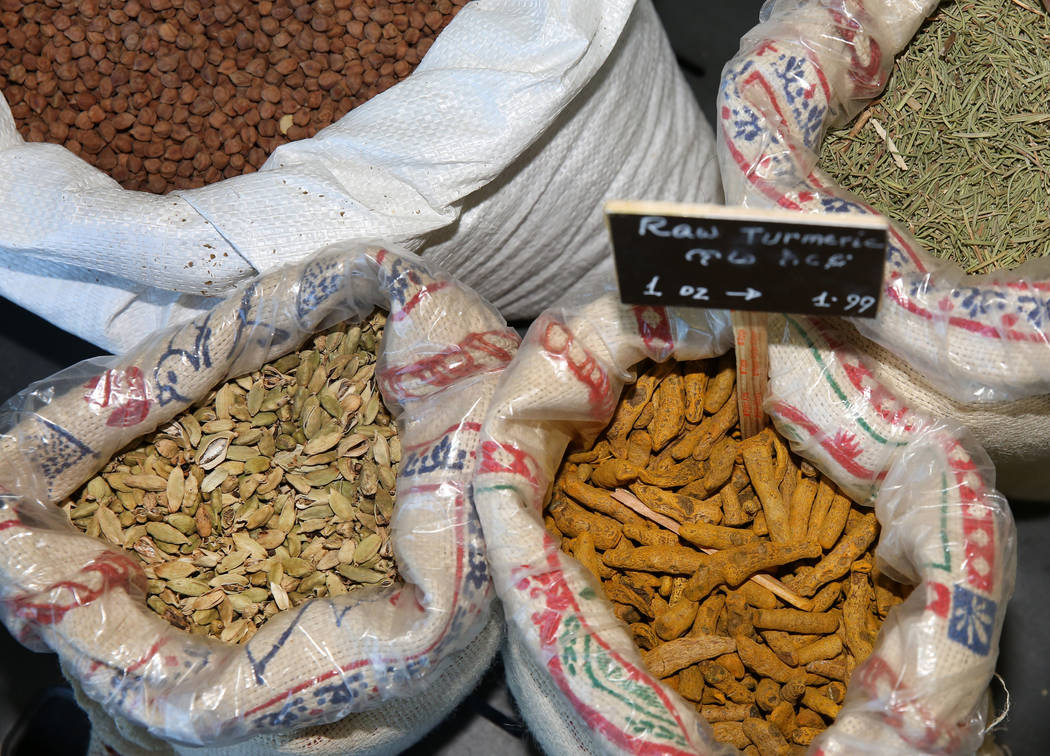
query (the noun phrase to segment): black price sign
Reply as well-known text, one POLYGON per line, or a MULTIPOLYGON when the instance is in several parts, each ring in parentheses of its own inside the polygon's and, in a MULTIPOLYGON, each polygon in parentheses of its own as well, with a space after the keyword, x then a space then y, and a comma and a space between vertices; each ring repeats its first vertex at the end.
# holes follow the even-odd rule
POLYGON ((780 210, 758 210, 710 205, 618 201, 605 204, 606 221, 611 234, 621 298, 624 303, 862 317, 875 317, 881 293, 888 227, 884 217, 855 214, 810 215, 780 210))

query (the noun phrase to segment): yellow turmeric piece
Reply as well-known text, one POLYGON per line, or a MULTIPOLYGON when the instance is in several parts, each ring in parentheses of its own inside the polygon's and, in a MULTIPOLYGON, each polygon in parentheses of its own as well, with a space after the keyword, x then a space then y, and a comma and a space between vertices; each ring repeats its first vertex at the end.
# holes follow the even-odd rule
POLYGON ((571 551, 574 557, 578 561, 599 580, 611 576, 614 572, 603 564, 596 550, 593 536, 588 532, 582 532, 574 541, 571 551))
POLYGON ((562 478, 559 483, 564 493, 582 505, 597 512, 604 514, 625 524, 633 524, 643 527, 647 527, 648 523, 636 513, 612 497, 609 492, 586 484, 574 478, 562 478))
POLYGON ((643 429, 648 428, 653 418, 655 413, 653 404, 650 402, 645 406, 635 422, 633 427, 636 429, 643 429))
POLYGON ((835 496, 835 490, 826 480, 822 479, 817 482, 817 489, 814 500, 811 506, 806 536, 808 540, 819 540, 820 533, 823 522, 830 508, 835 496))
POLYGON ((731 478, 740 445, 731 438, 723 438, 714 444, 706 461, 707 469, 703 479, 707 491, 714 491, 719 489, 731 478))
POLYGON ((645 504, 656 512, 682 523, 700 520, 716 523, 721 519, 721 510, 716 502, 711 502, 691 496, 640 483, 633 483, 628 489, 645 504))
POLYGON ((739 417, 735 390, 733 390, 721 408, 713 415, 704 419, 699 427, 702 431, 698 442, 692 453, 692 457, 699 461, 705 460, 709 454, 712 446, 718 439, 724 436, 737 424, 739 417))
MULTIPOLYGON (((746 676, 746 669, 736 653, 728 653, 715 658, 714 661, 726 668, 728 672, 732 675, 734 679, 740 680, 746 676)), ((729 611, 727 602, 727 612, 729 611)))
POLYGON ((591 473, 590 478, 593 484, 602 488, 611 489, 622 486, 637 479, 641 471, 638 467, 626 460, 614 459, 608 459, 601 462, 591 473))
POLYGON ((754 672, 757 676, 766 677, 780 683, 787 683, 802 673, 796 668, 790 667, 782 661, 767 647, 758 643, 746 636, 740 636, 735 639, 737 644, 737 652, 746 667, 754 672))
POLYGON ((652 609, 653 592, 635 584, 612 580, 607 582, 604 586, 605 595, 612 601, 635 608, 641 615, 652 617, 654 613, 652 609))
POLYGON ((753 581, 746 581, 737 590, 743 595, 746 601, 750 606, 761 609, 773 609, 779 607, 779 600, 772 592, 753 581))
POLYGON ((845 659, 836 657, 832 659, 812 661, 805 666, 807 672, 821 676, 829 679, 838 680, 845 680, 847 673, 845 659))
POLYGON ((668 609, 655 618, 654 628, 658 636, 664 640, 671 640, 681 637, 691 628, 699 606, 698 602, 683 599, 670 605, 668 609))
MULTIPOLYGON (((680 546, 641 546, 616 553, 607 550, 604 556, 604 563, 613 568, 670 574, 690 574, 695 572, 706 555, 691 548, 680 546)), ((688 599, 688 584, 684 592, 688 599)))
POLYGON ((699 606, 690 635, 714 635, 717 631, 717 622, 725 604, 725 594, 715 594, 704 600, 699 606))
POLYGON ((789 521, 790 541, 797 542, 806 540, 811 511, 818 487, 818 483, 810 479, 805 479, 798 483, 791 494, 789 509, 789 521))
POLYGON ((732 639, 714 636, 700 636, 675 639, 659 645, 644 656, 645 662, 650 671, 658 677, 664 677, 686 667, 733 650, 736 642, 732 639))
POLYGON ((819 590, 813 598, 811 610, 815 612, 823 612, 831 608, 841 595, 841 585, 837 582, 833 582, 827 584, 819 590))
POLYGON ((626 461, 643 472, 650 462, 652 447, 652 440, 647 430, 634 430, 629 433, 626 455, 626 461))
POLYGON ((795 653, 801 647, 817 639, 819 636, 806 634, 806 635, 791 633, 779 630, 763 629, 759 631, 762 639, 771 650, 783 661, 790 666, 798 666, 795 662, 795 653))
POLYGON ((793 743, 799 745, 806 746, 810 745, 815 738, 822 732, 823 727, 797 727, 792 733, 789 739, 793 743))
POLYGON ((715 737, 718 741, 743 750, 751 744, 751 740, 744 732, 742 721, 718 721, 712 724, 712 729, 715 737))
POLYGON ((781 689, 781 697, 785 700, 795 704, 801 699, 806 689, 805 677, 799 676, 784 684, 781 689))
MULTIPOLYGON (((732 477, 730 479, 730 484, 738 494, 742 500, 747 499, 755 499, 754 495, 747 472, 743 465, 738 463, 734 468, 732 477)), ((758 511, 759 505, 756 500, 754 509, 748 510, 753 514, 758 511)))
POLYGON ((704 410, 709 414, 714 414, 723 407, 729 399, 735 385, 735 362, 731 355, 726 355, 719 359, 716 373, 708 380, 706 394, 704 400, 704 410))
MULTIPOLYGON (((664 488, 676 488, 687 485, 697 480, 700 476, 700 469, 698 463, 691 459, 681 463, 670 465, 664 469, 659 471, 642 470, 637 472, 635 477, 640 478, 643 483, 664 488)), ((705 488, 702 495, 704 497, 709 489, 705 488)), ((623 485, 619 483, 615 485, 623 485)))
MULTIPOLYGON (((602 440, 594 445, 591 449, 574 451, 568 454, 564 461, 566 465, 572 465, 590 463, 610 455, 609 446, 608 441, 602 440)), ((563 466, 563 472, 567 469, 563 466)))
POLYGON ((740 703, 728 702, 721 705, 709 705, 701 707, 701 713, 708 722, 713 723, 734 721, 740 722, 749 717, 761 716, 761 712, 756 709, 755 704, 746 702, 740 703))
POLYGON ((684 586, 687 578, 680 576, 672 578, 671 583, 671 589, 668 598, 669 605, 674 605, 683 599, 684 586))
POLYGON ((825 583, 840 577, 848 572, 852 563, 865 552, 874 540, 877 533, 877 522, 873 513, 862 517, 854 528, 846 533, 832 551, 826 556, 810 571, 796 581, 794 587, 802 596, 811 596, 825 583))
MULTIPOLYGON (((675 466, 677 461, 671 453, 671 446, 668 445, 658 452, 651 453, 650 463, 647 469, 647 473, 654 476, 669 473, 675 466)), ((681 485, 679 482, 674 485, 681 485)))
POLYGON ((684 411, 686 422, 695 424, 700 423, 703 417, 704 403, 704 395, 708 380, 707 366, 706 361, 692 361, 684 364, 683 369, 683 381, 684 411))
POLYGON ((628 623, 628 629, 638 647, 643 650, 650 650, 661 644, 661 640, 655 635, 654 629, 649 624, 640 622, 628 623))
POLYGON ((740 501, 737 491, 732 484, 723 487, 720 492, 720 496, 723 514, 722 521, 726 526, 738 526, 743 525, 751 521, 752 517, 747 514, 740 501))
POLYGON ((828 698, 812 688, 807 688, 803 696, 801 701, 803 705, 821 715, 833 720, 837 715, 841 707, 828 698))
POLYGON ((690 701, 699 704, 703 698, 705 683, 702 674, 697 665, 692 665, 681 670, 678 674, 680 695, 690 701))
POLYGON ((730 671, 723 665, 713 661, 706 661, 699 665, 707 685, 719 691, 729 700, 736 703, 753 703, 753 692, 734 678, 730 671))
POLYGON ((767 436, 772 447, 775 460, 774 476, 778 484, 782 483, 789 469, 794 469, 794 465, 790 460, 790 456, 787 447, 778 435, 771 428, 767 428, 763 431, 767 436))
POLYGON ((846 692, 846 686, 838 682, 831 682, 820 689, 820 693, 836 703, 841 705, 844 701, 846 692))
POLYGON ((683 380, 677 369, 673 369, 659 385, 653 397, 654 414, 648 428, 652 441, 654 451, 658 451, 679 434, 685 421, 685 404, 683 380))
POLYGON ((726 631, 732 638, 741 635, 750 636, 754 634, 755 629, 751 620, 751 613, 742 594, 737 591, 731 591, 727 594, 726 603, 726 631))
POLYGON ((809 709, 803 707, 799 709, 797 716, 797 723, 800 728, 810 728, 815 729, 818 733, 825 728, 825 723, 822 717, 809 709))
POLYGON ((781 498, 775 477, 775 470, 769 446, 756 437, 741 445, 741 455, 751 479, 751 484, 760 500, 771 539, 779 543, 789 543, 791 539, 788 509, 781 498))
POLYGON ((687 522, 681 524, 679 528, 679 537, 701 548, 726 549, 757 541, 757 536, 748 530, 725 527, 702 522, 687 522))
POLYGON ((554 500, 547 508, 559 530, 566 536, 575 537, 587 531, 592 536, 595 547, 605 550, 615 547, 622 535, 622 527, 614 520, 602 515, 590 512, 567 500, 554 500))
POLYGON ((818 537, 818 541, 825 550, 832 548, 841 536, 851 510, 851 502, 845 497, 841 495, 836 495, 822 523, 818 537))
MULTIPOLYGON (((675 578, 672 578, 670 575, 664 574, 660 576, 658 592, 662 597, 669 599, 672 588, 673 587, 675 578)), ((683 578, 677 578, 680 580, 683 578)))
POLYGON ((769 531, 767 526, 764 512, 758 511, 755 515, 752 524, 752 529, 756 535, 763 537, 769 535, 769 531))
POLYGON ((671 369, 670 363, 665 363, 661 366, 654 366, 651 372, 640 375, 633 385, 627 388, 605 433, 612 455, 621 458, 626 457, 627 440, 628 434, 635 426, 645 408, 649 406, 654 392, 663 375, 671 369))
POLYGON ((785 756, 789 747, 785 737, 774 723, 758 718, 745 719, 742 725, 744 733, 757 749, 760 756, 785 756))
POLYGON ((766 609, 753 612, 752 622, 756 628, 771 629, 803 634, 817 634, 822 635, 835 632, 839 627, 840 619, 837 613, 828 612, 824 613, 809 612, 792 609, 766 609))
POLYGON ((768 720, 777 726, 783 736, 788 737, 797 727, 797 723, 795 709, 791 702, 784 700, 769 713, 768 720))
MULTIPOLYGON (((720 495, 709 496, 710 491, 706 485, 703 478, 699 477, 690 482, 678 489, 677 493, 680 495, 685 495, 705 501, 708 505, 717 509, 721 506, 721 500, 720 495)), ((715 514, 716 518, 720 511, 715 514)))
POLYGON ((819 556, 820 549, 818 544, 811 542, 800 544, 775 544, 766 540, 722 550, 714 554, 703 556, 684 590, 684 595, 692 600, 700 600, 717 586, 725 584, 735 587, 756 573, 773 567, 791 563, 803 559, 819 556))
POLYGON ((673 532, 654 526, 633 524, 623 524, 623 535, 629 540, 642 545, 674 545, 680 543, 678 538, 673 532))
POLYGON ((756 684, 755 695, 755 701, 757 706, 767 713, 772 711, 782 700, 780 693, 780 685, 770 678, 763 678, 756 684))
POLYGON ((669 453, 674 460, 682 460, 691 457, 696 449, 699 443, 708 436, 708 430, 701 425, 689 430, 681 436, 668 447, 669 453))
MULTIPOLYGON (((779 482, 779 489, 782 500, 788 503, 789 509, 789 520, 791 520, 791 503, 796 489, 803 479, 799 469, 792 460, 790 455, 785 450, 784 457, 786 461, 786 469, 779 482)), ((798 540, 805 540, 805 530, 808 525, 808 514, 807 520, 803 525, 803 531, 798 540)))
POLYGON ((871 574, 871 580, 873 585, 877 610, 880 617, 885 619, 892 607, 902 603, 907 594, 902 590, 902 586, 891 579, 876 568, 871 574))
POLYGON ((873 596, 868 577, 862 573, 854 572, 850 577, 848 594, 843 604, 843 627, 846 645, 859 664, 871 654, 875 637, 867 630, 867 619, 872 613, 873 596))
POLYGON ((827 635, 793 652, 793 657, 794 666, 805 667, 811 662, 826 659, 832 659, 841 653, 843 646, 841 639, 836 635, 827 635))

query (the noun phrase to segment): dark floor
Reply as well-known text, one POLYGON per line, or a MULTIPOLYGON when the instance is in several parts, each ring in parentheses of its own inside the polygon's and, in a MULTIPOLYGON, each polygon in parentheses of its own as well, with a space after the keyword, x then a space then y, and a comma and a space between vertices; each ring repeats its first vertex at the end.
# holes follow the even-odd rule
MULTIPOLYGON (((999 669, 1011 694, 1012 706, 998 739, 1017 756, 1046 753, 1050 737, 1050 656, 1046 649, 1046 629, 1050 624, 1050 608, 1045 598, 1050 588, 1050 503, 1013 503, 1019 534, 1019 561, 1016 594, 1010 606, 1000 652, 999 669)), ((79 737, 67 701, 53 690, 63 682, 53 655, 29 653, 0 628, 0 738, 9 735, 1 754, 8 756, 78 753, 69 743, 79 737), (63 746, 51 737, 58 731, 68 736, 63 746), (39 728, 49 718, 62 727, 39 728), (27 742, 27 731, 39 740, 27 742)), ((691 0, 655 0, 681 64, 709 120, 713 118, 714 95, 722 64, 736 51, 738 37, 756 22, 760 0, 738 0, 730 3, 698 2, 691 0)), ((502 679, 502 668, 496 665, 473 695, 431 735, 407 753, 466 756, 498 754, 525 755, 539 752, 524 732, 502 679)), ((0 300, 0 401, 27 385, 79 360, 99 353, 94 347, 61 332, 11 304, 0 300)))

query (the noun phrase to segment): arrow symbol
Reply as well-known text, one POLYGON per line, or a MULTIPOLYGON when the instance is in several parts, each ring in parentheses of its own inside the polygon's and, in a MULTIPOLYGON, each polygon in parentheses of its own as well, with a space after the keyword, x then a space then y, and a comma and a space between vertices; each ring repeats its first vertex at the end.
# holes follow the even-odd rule
POLYGON ((763 293, 750 287, 748 287, 746 291, 729 291, 725 292, 726 296, 743 297, 747 301, 758 298, 762 296, 763 293))

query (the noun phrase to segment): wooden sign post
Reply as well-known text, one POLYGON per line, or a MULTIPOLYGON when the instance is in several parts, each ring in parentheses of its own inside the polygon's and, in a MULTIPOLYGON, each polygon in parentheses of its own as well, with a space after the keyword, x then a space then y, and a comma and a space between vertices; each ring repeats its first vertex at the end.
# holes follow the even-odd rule
POLYGON ((766 417, 762 405, 767 394, 768 370, 768 337, 766 313, 733 311, 732 316, 736 357, 738 411, 742 437, 746 438, 756 434, 766 426, 766 417))

